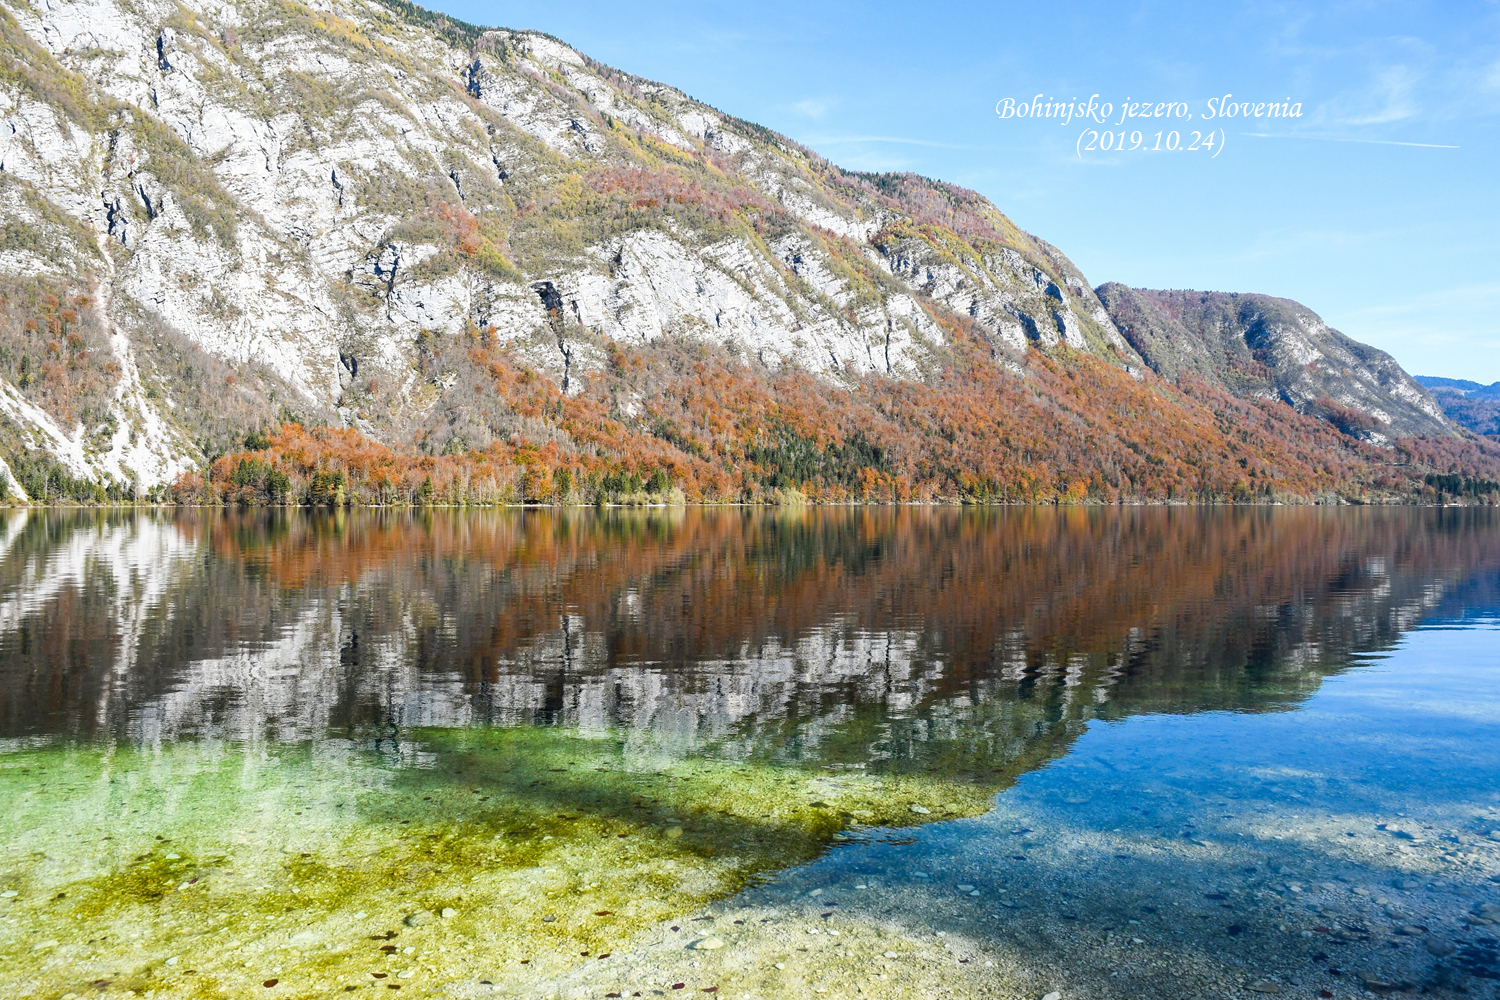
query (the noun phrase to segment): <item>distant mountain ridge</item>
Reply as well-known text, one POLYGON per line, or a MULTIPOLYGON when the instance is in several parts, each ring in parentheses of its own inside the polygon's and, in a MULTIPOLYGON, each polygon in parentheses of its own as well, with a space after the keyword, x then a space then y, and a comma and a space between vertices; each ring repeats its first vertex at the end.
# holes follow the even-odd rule
POLYGON ((1389 357, 1329 330, 1305 307, 1271 297, 1093 288, 1074 263, 974 192, 914 175, 847 172, 790 139, 598 62, 541 33, 474 27, 398 0, 26 1, 0 10, 0 482, 15 499, 164 497, 255 502, 405 502, 646 497, 1015 501, 1436 499, 1428 473, 1454 474, 1465 497, 1500 477, 1500 455, 1467 438, 1389 357))
POLYGON ((1431 376, 1415 376, 1416 381, 1425 387, 1443 409, 1445 414, 1452 422, 1477 434, 1495 436, 1500 434, 1500 380, 1488 386, 1474 381, 1431 376))
POLYGON ((1461 391, 1464 395, 1476 398, 1500 398, 1500 381, 1487 385, 1469 380, 1420 375, 1413 378, 1420 384, 1430 388, 1453 389, 1461 391))
POLYGON ((1096 289, 1115 325, 1154 371, 1173 380, 1188 375, 1206 379, 1238 396, 1277 398, 1303 412, 1324 417, 1348 432, 1381 442, 1400 436, 1446 433, 1449 429, 1442 410, 1431 396, 1387 354, 1328 328, 1316 314, 1296 301, 1257 294, 1136 289, 1110 282, 1096 289))

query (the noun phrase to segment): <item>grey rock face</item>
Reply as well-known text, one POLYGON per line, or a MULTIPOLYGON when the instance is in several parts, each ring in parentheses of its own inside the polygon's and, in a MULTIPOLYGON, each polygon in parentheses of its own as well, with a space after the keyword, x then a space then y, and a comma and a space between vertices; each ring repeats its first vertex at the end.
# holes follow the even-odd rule
POLYGON ((1089 353, 1139 376, 1147 365, 1170 377, 1191 373, 1314 411, 1328 400, 1369 439, 1447 429, 1440 410, 1388 357, 1340 336, 1296 304, 1251 295, 1182 303, 1110 285, 1096 292, 1061 251, 1023 232, 980 195, 911 175, 847 173, 784 137, 691 100, 675 89, 613 70, 542 34, 470 26, 372 0, 28 1, 0 11, 0 31, 14 64, 0 85, 0 347, 0 454, 40 448, 81 478, 150 487, 170 481, 288 412, 311 423, 343 422, 399 447, 481 447, 515 430, 464 362, 471 339, 502 345, 568 393, 583 391, 606 362, 608 345, 694 339, 771 368, 794 367, 846 388, 868 375, 920 379, 944 364, 956 325, 1014 372, 1032 349, 1089 353), (78 343, 93 367, 61 389, 28 374, 50 348, 40 331, 49 300, 79 304, 78 343))
POLYGON ((43 235, 0 245, 0 291, 13 301, 88 296, 107 349, 98 404, 67 406, 10 370, 0 370, 1 446, 45 448, 83 479, 165 483, 285 409, 314 422, 342 420, 400 446, 461 422, 463 441, 477 447, 505 432, 472 408, 473 379, 431 363, 430 338, 493 337, 573 393, 602 365, 606 344, 696 337, 772 367, 794 365, 838 385, 870 374, 918 378, 940 364, 947 337, 936 310, 967 316, 999 356, 1064 345, 1137 367, 1140 363, 1076 268, 1053 248, 1025 234, 979 196, 917 177, 850 175, 780 136, 693 101, 677 90, 615 71, 542 34, 466 26, 370 0, 158 2, 32 0, 0 12, 0 29, 18 64, 0 85, 0 220, 43 235), (623 185, 640 189, 625 218, 610 217, 600 198, 623 185), (557 301, 549 308, 534 289, 545 285, 557 301))
POLYGON ((1302 412, 1324 417, 1351 435, 1380 444, 1396 436, 1452 433, 1452 428, 1434 398, 1386 353, 1355 341, 1326 325, 1315 313, 1295 301, 1254 294, 1133 289, 1115 282, 1100 286, 1096 293, 1119 330, 1152 369, 1168 379, 1199 378, 1243 397, 1279 398, 1302 412))

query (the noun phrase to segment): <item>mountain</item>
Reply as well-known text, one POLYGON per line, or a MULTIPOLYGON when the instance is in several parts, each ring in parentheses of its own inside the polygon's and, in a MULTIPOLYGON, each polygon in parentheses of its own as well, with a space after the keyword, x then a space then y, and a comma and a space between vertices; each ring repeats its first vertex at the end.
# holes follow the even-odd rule
POLYGON ((1432 376, 1413 376, 1419 384, 1432 389, 1443 389, 1454 390, 1463 395, 1471 395, 1477 398, 1500 398, 1500 381, 1487 386, 1483 384, 1469 380, 1432 376))
POLYGON ((1108 282, 1097 290, 1116 326, 1154 371, 1175 380, 1187 374, 1213 382, 1236 395, 1278 399, 1301 411, 1326 417, 1345 430, 1381 443, 1397 436, 1445 433, 1448 429, 1442 407, 1386 353, 1360 343, 1326 326, 1314 312, 1293 301, 1264 295, 1134 289, 1108 282))
POLYGON ((682 494, 693 499, 1410 499, 1431 494, 1427 473, 1456 474, 1468 495, 1500 476, 1500 458, 1462 436, 1387 357, 1335 334, 1296 304, 1249 295, 1175 304, 1174 293, 1096 293, 1073 263, 973 192, 913 175, 847 172, 782 136, 590 59, 544 33, 472 27, 398 0, 26 3, 0 10, 0 443, 13 495, 393 502, 682 494))
POLYGON ((1487 386, 1473 381, 1432 376, 1416 376, 1415 380, 1426 388, 1435 401, 1439 404, 1450 421, 1477 434, 1488 435, 1500 435, 1500 381, 1487 386))

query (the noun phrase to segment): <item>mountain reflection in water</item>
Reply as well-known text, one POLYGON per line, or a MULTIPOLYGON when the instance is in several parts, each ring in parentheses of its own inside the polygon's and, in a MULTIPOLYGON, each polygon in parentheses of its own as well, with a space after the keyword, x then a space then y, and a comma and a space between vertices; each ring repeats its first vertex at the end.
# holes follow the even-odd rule
POLYGON ((0 736, 139 743, 209 735, 239 741, 298 741, 339 733, 487 725, 539 725, 651 732, 714 744, 731 755, 872 768, 992 772, 1026 753, 1016 739, 1055 741, 1092 719, 1146 712, 1265 711, 1296 703, 1357 652, 1385 648, 1422 617, 1494 599, 1500 564, 1500 524, 1490 511, 1459 509, 830 509, 804 510, 492 511, 481 512, 25 513, 0 514, 0 736), (1032 733, 1003 722, 1021 705, 1032 733))
MULTIPOLYGON (((166 996, 331 995, 394 978, 462 996, 590 996, 623 991, 606 956, 647 963, 625 974, 661 991, 689 978, 679 931, 758 885, 811 900, 809 880, 844 872, 871 892, 869 952, 816 973, 893 998, 931 990, 865 967, 890 947, 882 921, 901 905, 925 921, 948 904, 903 879, 899 850, 931 867, 960 861, 1008 892, 1031 884, 1039 901, 1061 884, 1027 829, 1047 825, 1067 879, 1112 866, 1117 891, 1201 893, 1183 844, 1243 873, 1269 860, 1228 848, 1197 839, 1154 842, 1151 866, 1122 869, 1158 806, 1130 798, 1131 762, 1098 764, 1109 777, 1057 789, 1066 805, 1100 793, 1100 830, 1038 809, 1027 789, 1098 763, 1100 732, 1209 710, 1199 721, 1294 722, 1317 712, 1232 716, 1299 706, 1327 677, 1395 644, 1421 621, 1500 604, 1500 522, 1483 509, 831 509, 802 510, 0 513, 0 841, 1 995, 76 995, 105 988, 166 996), (1089 723, 1148 714, 1119 728, 1089 723)), ((1234 811, 1216 797, 1261 773, 1190 742, 1180 752, 1159 748, 1152 775, 1183 766, 1206 781, 1170 793, 1196 824, 1234 811)), ((791 958, 773 913, 757 914, 753 947, 767 977, 791 958)), ((1019 964, 957 995, 1042 994, 1019 964)), ((1113 976, 1115 955, 1082 956, 1071 941, 1061 954, 1113 976)), ((1114 927, 1118 913, 1057 915, 1114 927)))

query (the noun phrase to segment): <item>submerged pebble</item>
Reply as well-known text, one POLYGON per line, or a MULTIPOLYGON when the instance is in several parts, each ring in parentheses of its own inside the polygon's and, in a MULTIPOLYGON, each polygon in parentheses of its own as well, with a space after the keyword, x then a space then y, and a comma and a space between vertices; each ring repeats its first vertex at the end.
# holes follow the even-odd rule
POLYGON ((1424 941, 1424 945, 1427 951, 1437 957, 1445 957, 1456 952, 1458 948, 1453 943, 1443 938, 1434 935, 1427 937, 1424 941))
POLYGON ((1356 974, 1368 991, 1379 994, 1395 992, 1398 988, 1395 984, 1388 981, 1378 974, 1368 970, 1359 970, 1356 974))

